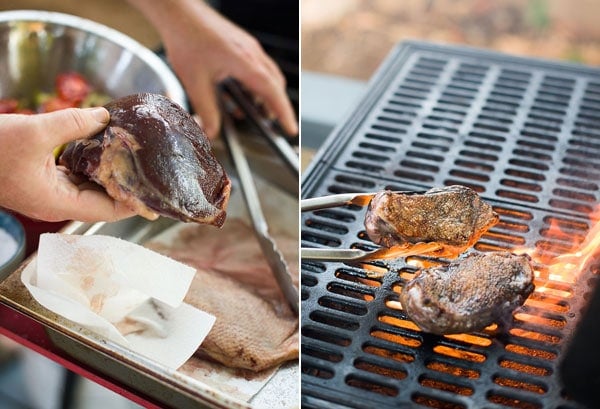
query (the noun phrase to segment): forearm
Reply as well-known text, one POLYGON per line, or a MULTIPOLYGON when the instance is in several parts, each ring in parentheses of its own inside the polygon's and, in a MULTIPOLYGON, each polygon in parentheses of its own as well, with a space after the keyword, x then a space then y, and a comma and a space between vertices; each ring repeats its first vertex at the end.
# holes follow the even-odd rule
POLYGON ((161 0, 150 2, 146 0, 127 0, 128 3, 139 11, 156 29, 164 40, 185 34, 185 28, 191 25, 210 27, 210 19, 216 12, 202 0, 161 0))
POLYGON ((126 0, 134 7, 140 11, 150 23, 154 25, 161 37, 169 62, 183 84, 195 110, 201 119, 205 130, 209 137, 215 137, 220 126, 220 115, 217 98, 216 85, 225 78, 230 77, 236 78, 253 93, 263 100, 268 111, 275 113, 286 130, 291 134, 297 133, 295 115, 285 92, 285 79, 275 62, 266 54, 257 40, 241 28, 222 16, 202 0, 156 0, 149 6, 145 0, 126 0))

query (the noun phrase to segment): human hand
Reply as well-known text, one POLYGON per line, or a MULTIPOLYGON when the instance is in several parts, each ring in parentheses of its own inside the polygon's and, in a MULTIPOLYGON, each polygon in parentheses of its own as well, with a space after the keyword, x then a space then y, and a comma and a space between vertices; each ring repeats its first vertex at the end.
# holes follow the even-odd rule
POLYGON ((256 39, 240 28, 223 17, 202 1, 192 0, 175 1, 179 7, 160 8, 165 4, 158 3, 153 7, 147 7, 145 1, 129 0, 157 26, 163 40, 169 60, 183 84, 209 138, 217 137, 220 124, 220 113, 216 90, 217 84, 229 76, 239 81, 255 96, 264 103, 265 108, 272 116, 277 117, 284 130, 291 135, 298 133, 297 124, 294 112, 286 93, 285 78, 276 64, 264 51, 256 39))
POLYGON ((56 165, 53 151, 56 147, 74 140, 92 136, 106 127, 110 118, 107 110, 103 108, 77 109, 70 108, 50 113, 33 115, 5 114, 0 115, 0 206, 16 211, 31 218, 49 221, 75 220, 84 221, 114 221, 134 215, 133 211, 111 198, 96 186, 90 183, 75 184, 69 177, 66 169, 56 165))

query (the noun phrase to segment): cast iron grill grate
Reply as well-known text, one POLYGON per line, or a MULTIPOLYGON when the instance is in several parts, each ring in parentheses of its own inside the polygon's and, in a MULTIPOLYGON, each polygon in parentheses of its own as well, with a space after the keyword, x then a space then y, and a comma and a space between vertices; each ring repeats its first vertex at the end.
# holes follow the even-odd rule
MULTIPOLYGON (((600 122, 595 115, 600 106, 600 72, 584 67, 505 56, 484 51, 407 42, 393 52, 370 84, 369 91, 357 109, 330 137, 303 182, 303 196, 310 197, 347 192, 391 190, 422 190, 435 186, 464 184, 478 191, 500 215, 501 221, 476 244, 475 250, 511 250, 521 247, 534 248, 537 254, 547 258, 565 253, 583 240, 591 224, 592 213, 600 198, 600 122)), ((503 332, 493 326, 476 333, 442 337, 423 333, 406 317, 397 299, 403 282, 415 274, 414 262, 440 262, 433 259, 416 258, 387 264, 376 262, 357 266, 338 263, 303 262, 301 268, 302 332, 302 407, 367 407, 500 408, 580 408, 565 395, 557 371, 562 349, 578 320, 585 296, 597 279, 597 267, 573 283, 555 278, 540 264, 536 290, 503 332)), ((374 249, 363 230, 364 209, 353 205, 303 214, 302 221, 302 246, 374 249)))

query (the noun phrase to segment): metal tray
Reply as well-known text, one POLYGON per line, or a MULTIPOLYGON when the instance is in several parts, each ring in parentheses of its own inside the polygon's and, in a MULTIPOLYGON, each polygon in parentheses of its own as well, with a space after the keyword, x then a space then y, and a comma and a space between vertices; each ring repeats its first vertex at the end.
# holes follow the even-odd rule
MULTIPOLYGON (((83 363, 109 378, 120 382, 138 392, 163 404, 167 407, 180 408, 238 408, 281 407, 282 391, 286 391, 290 398, 284 407, 297 407, 299 395, 298 387, 299 366, 297 361, 284 364, 258 393, 247 402, 232 396, 180 372, 169 369, 122 346, 109 341, 93 332, 49 311, 36 302, 22 283, 20 277, 22 271, 37 255, 33 254, 21 264, 18 269, 4 278, 0 277, 0 302, 43 325, 53 343, 79 362, 83 363)), ((110 235, 134 242, 143 243, 179 223, 169 219, 162 218, 152 222, 136 216, 116 223, 98 224, 90 224, 75 222, 69 224, 60 232, 71 234, 97 234, 110 235)), ((292 226, 297 229, 297 212, 278 212, 274 207, 267 204, 265 212, 269 222, 281 228, 292 226)), ((245 217, 245 209, 238 192, 233 191, 227 213, 234 217, 245 217)), ((285 194, 268 183, 262 181, 262 189, 285 196, 283 200, 297 201, 297 199, 285 194)))

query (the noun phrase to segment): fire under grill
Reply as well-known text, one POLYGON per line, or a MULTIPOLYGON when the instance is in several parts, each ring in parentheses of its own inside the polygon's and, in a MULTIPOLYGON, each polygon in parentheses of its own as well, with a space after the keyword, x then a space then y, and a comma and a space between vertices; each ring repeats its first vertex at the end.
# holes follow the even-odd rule
MULTIPOLYGON (((396 47, 370 83, 369 91, 345 123, 338 126, 318 154, 302 183, 304 198, 350 192, 371 192, 381 190, 423 190, 435 186, 462 184, 472 188, 494 207, 502 220, 473 247, 478 251, 530 248, 543 260, 566 253, 583 240, 595 220, 593 213, 600 199, 600 72, 591 68, 515 57, 478 50, 411 42, 396 47)), ((503 332, 492 326, 480 332, 449 336, 438 336, 421 332, 405 315, 398 301, 403 281, 411 278, 417 269, 409 259, 391 263, 377 262, 359 265, 302 261, 301 272, 302 407, 330 407, 521 408, 584 408, 568 396, 558 370, 561 358, 595 285, 599 271, 598 262, 572 282, 556 279, 543 264, 537 265, 536 289, 503 332)), ((302 246, 375 249, 364 232, 364 208, 349 206, 302 214, 302 246)), ((417 262, 437 261, 414 257, 417 262)))

